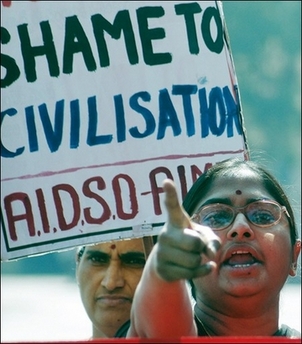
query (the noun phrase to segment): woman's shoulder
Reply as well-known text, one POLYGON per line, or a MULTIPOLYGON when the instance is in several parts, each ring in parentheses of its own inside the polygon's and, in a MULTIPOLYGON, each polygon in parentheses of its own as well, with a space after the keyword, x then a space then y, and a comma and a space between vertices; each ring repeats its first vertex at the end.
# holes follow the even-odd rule
MULTIPOLYGON (((273 335, 276 336, 291 338, 301 338, 301 333, 298 331, 288 326, 289 325, 282 324, 278 331, 273 335)), ((127 321, 127 322, 122 325, 115 335, 115 338, 122 338, 126 337, 130 326, 130 320, 127 321)), ((197 317, 195 317, 195 321, 198 329, 198 336, 208 336, 208 333, 206 332, 204 327, 197 317)))

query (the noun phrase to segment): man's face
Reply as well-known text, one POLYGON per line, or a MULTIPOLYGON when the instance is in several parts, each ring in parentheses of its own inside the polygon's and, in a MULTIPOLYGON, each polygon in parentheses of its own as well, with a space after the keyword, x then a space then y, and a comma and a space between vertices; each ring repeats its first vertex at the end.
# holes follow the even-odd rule
POLYGON ((130 317, 130 310, 134 293, 141 276, 145 263, 144 247, 142 239, 130 239, 132 240, 114 241, 85 247, 84 252, 77 264, 77 279, 83 304, 88 315, 93 324, 93 338, 104 336, 113 337, 116 332, 130 317))

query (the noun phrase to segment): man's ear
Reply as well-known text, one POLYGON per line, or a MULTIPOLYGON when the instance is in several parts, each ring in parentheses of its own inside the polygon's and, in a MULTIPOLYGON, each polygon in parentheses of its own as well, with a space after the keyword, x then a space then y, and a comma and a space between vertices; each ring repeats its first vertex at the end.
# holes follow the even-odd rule
POLYGON ((301 240, 297 240, 293 248, 292 259, 292 263, 290 269, 289 275, 292 276, 296 276, 297 266, 298 257, 299 257, 301 250, 301 240))
POLYGON ((77 283, 79 286, 78 275, 79 264, 83 255, 85 248, 85 246, 83 246, 78 248, 77 247, 75 254, 75 263, 76 261, 75 275, 77 283))
POLYGON ((81 259, 81 258, 83 255, 85 248, 85 246, 80 246, 82 247, 78 247, 76 251, 76 255, 75 260, 76 258, 76 263, 79 263, 81 259))

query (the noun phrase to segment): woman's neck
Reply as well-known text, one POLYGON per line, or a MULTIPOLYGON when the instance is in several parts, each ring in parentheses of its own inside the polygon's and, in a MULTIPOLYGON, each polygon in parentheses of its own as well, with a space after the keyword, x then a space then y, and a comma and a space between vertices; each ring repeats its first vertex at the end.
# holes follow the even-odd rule
POLYGON ((243 300, 240 301, 243 303, 244 312, 241 314, 229 311, 220 311, 209 307, 199 301, 195 305, 194 312, 205 332, 210 336, 272 336, 278 329, 278 317, 279 319, 278 305, 273 309, 268 308, 257 314, 250 310, 248 304, 245 305, 243 300))

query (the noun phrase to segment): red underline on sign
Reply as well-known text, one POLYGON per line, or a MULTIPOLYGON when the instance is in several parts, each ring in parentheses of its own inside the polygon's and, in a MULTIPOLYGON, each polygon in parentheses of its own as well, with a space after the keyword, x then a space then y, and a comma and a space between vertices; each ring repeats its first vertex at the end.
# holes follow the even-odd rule
POLYGON ((60 174, 73 173, 81 170, 99 168, 115 166, 123 166, 132 164, 158 160, 174 160, 186 158, 193 158, 208 157, 216 155, 236 154, 245 152, 241 149, 236 151, 220 151, 209 153, 200 154, 178 155, 171 155, 149 158, 139 160, 119 161, 119 162, 88 166, 76 167, 63 170, 59 171, 47 171, 41 172, 37 174, 20 176, 16 177, 8 178, 1 179, 1 182, 22 179, 20 180, 26 179, 30 179, 43 177, 47 177, 60 174))

